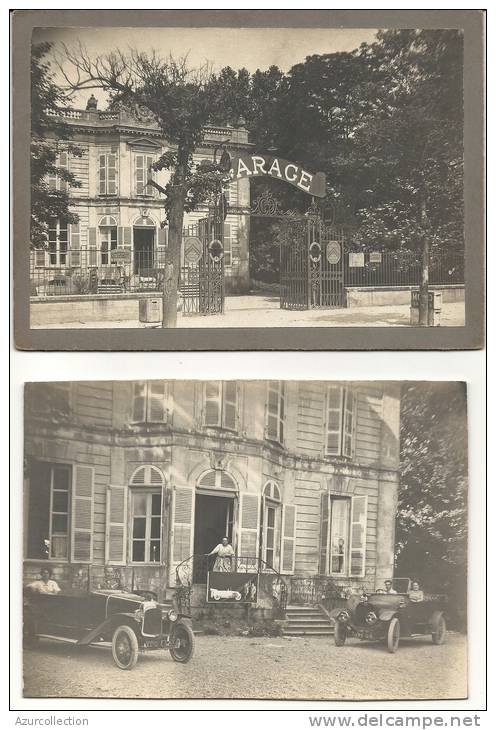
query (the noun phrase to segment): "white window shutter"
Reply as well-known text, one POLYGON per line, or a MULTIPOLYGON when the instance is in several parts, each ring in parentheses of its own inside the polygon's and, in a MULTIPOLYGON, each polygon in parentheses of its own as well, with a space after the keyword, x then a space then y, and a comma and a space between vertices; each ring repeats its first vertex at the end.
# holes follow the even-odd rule
POLYGON ((136 187, 136 194, 140 196, 144 194, 145 176, 145 156, 142 154, 137 154, 135 158, 135 165, 136 187))
POLYGON ((284 574, 293 574, 295 567, 296 526, 296 506, 285 504, 283 507, 282 530, 281 555, 281 565, 280 572, 284 574))
POLYGON ((209 381, 205 383, 205 401, 204 420, 206 426, 221 426, 222 395, 222 383, 219 381, 209 381))
POLYGON ((34 257, 35 267, 45 267, 46 265, 46 250, 44 249, 36 249, 34 252, 34 257))
POLYGON ((106 525, 105 554, 105 563, 115 565, 126 565, 127 520, 127 504, 128 486, 121 486, 109 485, 107 492, 106 525))
POLYGON ((117 158, 116 154, 107 154, 107 191, 106 191, 108 195, 117 195, 117 158))
POLYGON ((279 441, 279 383, 276 381, 269 382, 267 387, 266 430, 266 435, 269 440, 275 441, 279 441))
POLYGON ((341 455, 342 440, 343 388, 339 386, 329 386, 327 392, 326 438, 325 451, 326 455, 341 455))
POLYGON ((353 496, 352 501, 351 524, 350 555, 350 575, 354 577, 363 577, 365 573, 366 539, 367 509, 367 496, 353 496))
POLYGON ((71 526, 71 562, 91 563, 92 559, 93 504, 94 480, 94 471, 93 467, 78 465, 74 465, 73 470, 72 493, 71 526))
POLYGON ((223 385, 224 392, 223 405, 223 421, 222 425, 227 429, 233 430, 237 430, 237 418, 238 408, 237 404, 238 396, 238 389, 236 381, 226 381, 223 385))
POLYGON ((143 381, 133 383, 133 404, 132 421, 142 423, 146 421, 146 383, 143 381))
POLYGON ((321 494, 321 525, 320 532, 319 555, 319 575, 327 575, 329 571, 329 556, 330 534, 330 496, 328 492, 321 494))
POLYGON ((157 192, 155 188, 147 185, 148 179, 154 179, 154 172, 151 166, 155 161, 153 156, 147 154, 146 158, 146 162, 144 174, 144 193, 149 196, 155 197, 157 192))
POLYGON ((151 381, 147 383, 148 389, 148 420, 154 422, 163 422, 167 420, 166 399, 166 389, 167 385, 166 381, 151 381))
POLYGON ((79 222, 70 225, 70 262, 71 266, 79 267, 81 264, 80 239, 80 231, 79 222))
POLYGON ((188 487, 175 487, 173 492, 172 507, 172 538, 170 568, 170 579, 171 585, 176 585, 176 576, 175 572, 178 565, 193 554, 194 523, 195 489, 188 487))
POLYGON ((342 455, 350 458, 353 456, 354 446, 354 438, 356 414, 356 398, 354 393, 350 388, 346 388, 344 396, 343 430, 343 448, 342 455))
POLYGON ((104 196, 107 192, 107 156, 104 154, 99 154, 99 194, 104 196))
POLYGON ((238 550, 239 554, 238 561, 239 570, 249 569, 256 570, 256 559, 259 553, 260 511, 260 495, 244 492, 241 493, 240 508, 239 533, 238 550), (245 563, 242 559, 246 559, 245 563))
POLYGON ((88 230, 88 266, 96 266, 98 262, 97 259, 97 232, 96 227, 89 227, 88 230))
MULTIPOLYGON (((61 151, 59 154, 59 158, 58 167, 59 167, 67 171, 69 170, 69 157, 67 152, 61 151)), ((68 182, 59 176, 58 177, 58 189, 62 192, 69 192, 69 186, 68 182)))

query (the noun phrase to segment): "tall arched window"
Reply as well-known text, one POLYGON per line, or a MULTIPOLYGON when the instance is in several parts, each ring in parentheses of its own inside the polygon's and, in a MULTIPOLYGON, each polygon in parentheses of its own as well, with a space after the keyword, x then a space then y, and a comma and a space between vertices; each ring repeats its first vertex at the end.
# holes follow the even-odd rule
POLYGON ((100 220, 99 227, 100 257, 101 265, 108 265, 112 263, 111 256, 111 251, 117 248, 117 222, 113 216, 107 215, 100 220))
POLYGON ((327 391, 327 404, 325 455, 330 456, 342 456, 348 458, 353 457, 354 447, 356 400, 354 392, 351 388, 337 385, 329 385, 327 391))
POLYGON ((147 465, 138 468, 130 478, 130 531, 131 535, 130 544, 130 562, 135 563, 159 563, 163 560, 162 551, 163 498, 165 480, 162 472, 157 466, 147 465))
POLYGON ((281 508, 281 495, 279 487, 275 481, 270 480, 266 482, 263 491, 263 518, 262 533, 263 537, 262 548, 262 558, 268 566, 275 569, 279 569, 280 553, 281 508))

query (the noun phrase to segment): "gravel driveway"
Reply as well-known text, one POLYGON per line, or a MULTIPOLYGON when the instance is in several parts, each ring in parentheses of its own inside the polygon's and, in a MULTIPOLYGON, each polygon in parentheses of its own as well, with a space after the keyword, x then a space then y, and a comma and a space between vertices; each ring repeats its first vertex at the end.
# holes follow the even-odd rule
POLYGON ((349 640, 343 648, 335 647, 332 638, 256 638, 205 636, 197 636, 195 656, 188 665, 174 663, 169 655, 159 651, 141 655, 134 670, 128 672, 117 669, 113 664, 110 651, 102 648, 80 648, 43 641, 37 648, 24 651, 24 697, 193 698, 328 699, 433 699, 466 697, 466 637, 450 632, 445 645, 435 647, 427 636, 402 641, 397 654, 388 654, 383 645, 349 640))

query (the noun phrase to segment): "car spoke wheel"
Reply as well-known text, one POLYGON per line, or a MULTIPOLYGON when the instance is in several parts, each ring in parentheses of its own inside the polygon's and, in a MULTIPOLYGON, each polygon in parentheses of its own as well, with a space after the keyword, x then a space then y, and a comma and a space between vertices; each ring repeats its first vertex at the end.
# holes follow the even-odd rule
POLYGON ((336 646, 344 646, 346 639, 346 625, 342 622, 336 620, 334 627, 334 642, 336 646))
POLYGON ((432 633, 432 640, 434 644, 439 645, 444 643, 446 638, 446 622, 444 616, 439 616, 434 630, 432 633))
POLYGON ((395 653, 398 648, 400 636, 400 624, 398 618, 393 617, 389 624, 387 635, 387 648, 390 653, 395 653))
POLYGON ((186 624, 180 623, 175 625, 171 633, 169 651, 174 661, 181 663, 185 663, 189 662, 193 655, 194 649, 194 635, 192 629, 186 624))
POLYGON ((114 632, 112 640, 112 653, 115 664, 121 669, 126 670, 130 670, 136 665, 139 650, 138 641, 135 633, 128 625, 120 625, 114 632))

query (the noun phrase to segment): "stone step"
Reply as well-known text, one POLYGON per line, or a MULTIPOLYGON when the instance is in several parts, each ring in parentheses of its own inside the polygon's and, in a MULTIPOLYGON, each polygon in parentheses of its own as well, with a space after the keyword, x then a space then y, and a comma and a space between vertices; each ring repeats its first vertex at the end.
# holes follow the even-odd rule
POLYGON ((312 621, 289 621, 286 625, 289 629, 298 628, 310 628, 329 627, 333 625, 327 620, 320 618, 322 619, 316 619, 312 621))
POLYGON ((285 629, 283 633, 284 636, 331 636, 334 634, 334 630, 330 625, 326 628, 310 629, 285 629))

